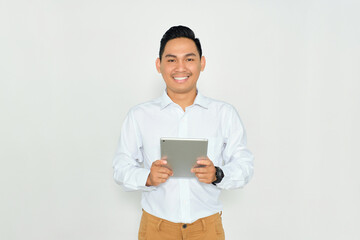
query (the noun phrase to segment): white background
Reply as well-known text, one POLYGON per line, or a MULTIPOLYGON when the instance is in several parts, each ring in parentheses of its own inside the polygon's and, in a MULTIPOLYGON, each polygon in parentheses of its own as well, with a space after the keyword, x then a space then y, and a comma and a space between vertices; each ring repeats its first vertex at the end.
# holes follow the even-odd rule
POLYGON ((224 205, 223 220, 227 239, 274 240, 360 239, 359 123, 360 119, 360 1, 284 1, 189 1, 112 1, 48 0, 19 1, 0 0, 0 190, 0 239, 9 240, 32 239, 36 240, 121 239, 136 239, 141 211, 139 192, 124 192, 112 179, 112 160, 116 147, 122 122, 130 107, 159 96, 164 88, 163 80, 154 67, 160 40, 166 30, 174 25, 182 24, 191 27, 202 42, 207 65, 199 80, 199 89, 204 95, 230 102, 237 108, 247 130, 249 147, 255 155, 255 175, 249 185, 240 190, 224 191, 221 198, 224 205))

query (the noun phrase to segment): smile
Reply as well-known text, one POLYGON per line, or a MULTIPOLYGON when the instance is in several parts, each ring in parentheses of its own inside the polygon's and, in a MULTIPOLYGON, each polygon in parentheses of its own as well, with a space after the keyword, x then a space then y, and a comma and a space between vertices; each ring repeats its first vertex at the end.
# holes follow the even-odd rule
POLYGON ((181 83, 186 81, 189 77, 190 76, 187 76, 183 77, 173 77, 173 78, 177 83, 181 83))

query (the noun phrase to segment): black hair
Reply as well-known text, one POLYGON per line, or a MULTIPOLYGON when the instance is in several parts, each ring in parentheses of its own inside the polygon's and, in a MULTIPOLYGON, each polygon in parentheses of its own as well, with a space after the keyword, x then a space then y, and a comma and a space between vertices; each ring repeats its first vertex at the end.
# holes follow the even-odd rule
POLYGON ((200 41, 197 37, 196 39, 193 31, 189 28, 188 27, 179 25, 180 26, 174 26, 172 27, 168 30, 166 32, 163 36, 160 42, 160 47, 159 56, 160 60, 162 59, 162 55, 164 51, 166 45, 168 41, 177 38, 187 38, 193 40, 197 48, 197 49, 201 59, 202 55, 202 51, 200 41))

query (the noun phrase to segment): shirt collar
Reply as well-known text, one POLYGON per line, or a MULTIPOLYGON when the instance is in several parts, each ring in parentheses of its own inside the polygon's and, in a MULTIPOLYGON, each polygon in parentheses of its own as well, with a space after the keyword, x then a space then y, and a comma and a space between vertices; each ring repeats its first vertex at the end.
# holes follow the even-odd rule
POLYGON ((172 103, 173 103, 173 102, 167 94, 167 90, 165 88, 165 92, 164 90, 163 94, 160 99, 160 103, 161 109, 163 109, 172 103))
MULTIPOLYGON (((206 109, 208 109, 209 101, 209 99, 201 94, 197 89, 197 95, 194 101, 193 105, 198 105, 206 109)), ((173 102, 169 96, 167 95, 167 91, 165 88, 165 90, 163 93, 163 94, 160 99, 160 103, 161 109, 163 109, 172 103, 174 103, 173 102)))

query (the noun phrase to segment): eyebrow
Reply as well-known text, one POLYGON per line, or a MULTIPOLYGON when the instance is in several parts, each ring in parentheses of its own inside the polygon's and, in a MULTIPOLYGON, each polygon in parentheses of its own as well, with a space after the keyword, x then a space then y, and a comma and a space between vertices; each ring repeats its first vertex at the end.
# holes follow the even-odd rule
POLYGON ((197 55, 193 53, 189 53, 185 55, 186 57, 193 56, 197 56, 197 55))
MULTIPOLYGON (((165 58, 177 58, 177 56, 172 54, 169 54, 165 55, 165 58)), ((185 57, 194 56, 198 56, 194 53, 189 53, 185 55, 185 57)))

